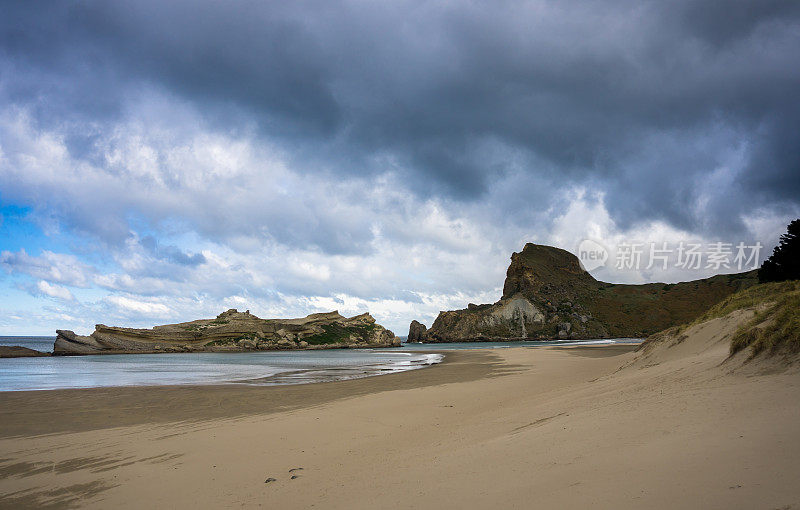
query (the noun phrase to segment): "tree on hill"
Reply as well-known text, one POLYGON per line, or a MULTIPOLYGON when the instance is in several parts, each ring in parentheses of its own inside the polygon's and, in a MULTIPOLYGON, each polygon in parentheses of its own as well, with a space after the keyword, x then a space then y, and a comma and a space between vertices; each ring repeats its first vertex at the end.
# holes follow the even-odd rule
POLYGON ((779 245, 775 247, 772 255, 764 261, 758 272, 758 277, 760 282, 780 281, 800 279, 800 219, 796 219, 789 224, 787 228, 787 233, 781 236, 779 245))

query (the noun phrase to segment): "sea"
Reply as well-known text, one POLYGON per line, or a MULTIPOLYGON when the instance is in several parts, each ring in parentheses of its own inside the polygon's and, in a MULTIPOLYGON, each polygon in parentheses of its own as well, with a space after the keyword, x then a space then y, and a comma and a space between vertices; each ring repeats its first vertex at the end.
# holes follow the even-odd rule
POLYGON ((0 346, 22 346, 42 352, 53 352, 53 348, 56 337, 54 336, 0 336, 0 346))
MULTIPOLYGON (((159 385, 197 385, 220 384, 265 385, 300 384, 361 378, 424 368, 442 362, 448 350, 495 349, 526 346, 578 345, 594 345, 628 343, 638 343, 641 339, 599 339, 576 341, 549 341, 479 342, 436 344, 405 344, 401 347, 390 349, 347 349, 222 353, 186 353, 99 355, 55 357, 10 358, 0 359, 0 391, 45 390, 79 388, 159 385)), ((0 337, 0 345, 16 345, 51 353, 55 337, 7 337, 0 337)))

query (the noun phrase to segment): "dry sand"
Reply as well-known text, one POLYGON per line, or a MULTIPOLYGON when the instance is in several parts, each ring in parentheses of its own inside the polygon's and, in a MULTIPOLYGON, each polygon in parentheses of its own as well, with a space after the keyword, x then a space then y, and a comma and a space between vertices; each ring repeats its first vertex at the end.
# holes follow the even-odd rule
POLYGON ((745 315, 740 314, 692 328, 687 339, 668 339, 637 354, 622 347, 524 348, 448 353, 445 364, 416 371, 359 380, 279 388, 225 387, 141 388, 0 394, 0 507, 179 508, 596 508, 800 508, 800 398, 800 371, 777 362, 756 361, 742 366, 742 357, 727 361, 727 336, 745 315))

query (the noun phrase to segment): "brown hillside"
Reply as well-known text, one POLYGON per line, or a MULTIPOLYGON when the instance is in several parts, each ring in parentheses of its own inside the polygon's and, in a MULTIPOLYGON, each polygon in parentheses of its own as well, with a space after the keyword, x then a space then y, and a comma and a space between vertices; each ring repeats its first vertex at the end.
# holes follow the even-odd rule
POLYGON ((441 312, 428 333, 427 341, 462 341, 500 339, 553 338, 638 337, 648 335, 675 325, 691 321, 716 303, 735 292, 753 285, 757 282, 755 271, 740 274, 720 275, 704 279, 673 284, 655 283, 640 285, 611 284, 598 281, 581 267, 577 257, 563 249, 528 243, 521 252, 512 255, 501 299, 492 305, 470 305, 467 309, 441 312))

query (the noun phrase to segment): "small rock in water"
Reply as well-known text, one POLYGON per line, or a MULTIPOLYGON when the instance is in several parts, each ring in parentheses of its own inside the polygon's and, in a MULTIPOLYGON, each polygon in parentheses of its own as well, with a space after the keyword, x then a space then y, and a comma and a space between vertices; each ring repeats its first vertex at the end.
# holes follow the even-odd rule
POLYGON ((293 480, 299 478, 299 475, 292 475, 291 478, 293 480))
POLYGON ((264 483, 268 483, 272 482, 277 481, 275 478, 269 477, 271 478, 267 478, 264 483))

